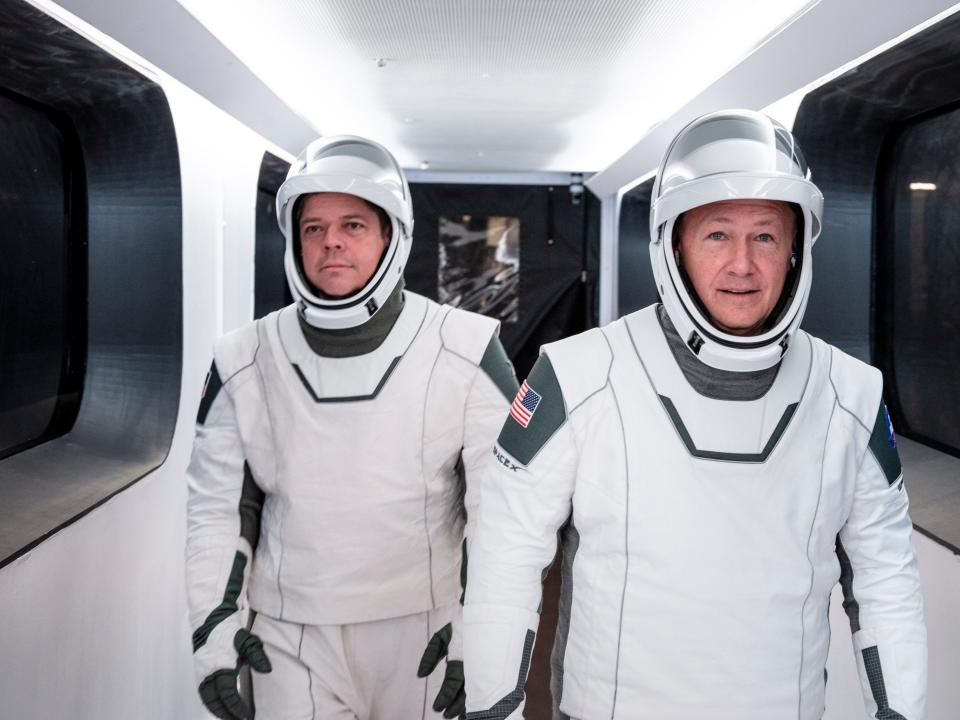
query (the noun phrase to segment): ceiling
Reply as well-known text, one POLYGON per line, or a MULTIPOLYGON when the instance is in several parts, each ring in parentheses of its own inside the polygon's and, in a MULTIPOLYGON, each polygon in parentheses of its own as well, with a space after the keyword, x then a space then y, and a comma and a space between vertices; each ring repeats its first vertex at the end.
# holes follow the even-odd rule
POLYGON ((179 0, 180 4, 295 111, 323 134, 345 132, 373 137, 394 150, 403 166, 456 171, 592 171, 604 169, 631 147, 652 127, 667 118, 745 58, 769 37, 815 3, 808 0, 684 0, 269 0, 248 0, 227 4, 217 0, 179 0))

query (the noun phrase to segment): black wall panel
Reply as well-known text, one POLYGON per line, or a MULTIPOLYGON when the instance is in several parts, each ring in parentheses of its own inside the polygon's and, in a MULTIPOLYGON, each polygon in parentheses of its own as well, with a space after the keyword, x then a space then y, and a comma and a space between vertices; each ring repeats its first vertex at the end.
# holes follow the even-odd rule
POLYGON ((618 271, 618 315, 622 316, 659 301, 659 297, 653 277, 649 251, 649 213, 653 180, 651 179, 626 192, 621 201, 619 224, 618 271))
POLYGON ((287 283, 283 265, 285 239, 278 225, 275 206, 277 193, 289 169, 289 163, 266 151, 262 159, 258 181, 255 238, 254 309, 254 318, 260 318, 275 310, 291 304, 293 300, 287 283))
POLYGON ((84 219, 86 245, 83 262, 76 265, 86 295, 78 302, 84 318, 86 356, 82 400, 74 426, 66 435, 0 460, 0 564, 8 562, 161 464, 170 448, 179 404, 182 338, 182 219, 179 155, 170 109, 160 86, 50 17, 24 2, 9 0, 0 4, 0 87, 56 115, 72 129, 82 158, 84 201, 71 215, 84 219))
POLYGON ((883 362, 876 344, 885 318, 882 306, 876 316, 871 312, 878 296, 875 239, 879 230, 874 204, 879 164, 886 139, 913 116, 960 100, 960 18, 954 16, 924 31, 809 94, 801 104, 793 129, 808 159, 814 181, 825 194, 824 229, 814 249, 813 288, 803 328, 866 361, 883 362))

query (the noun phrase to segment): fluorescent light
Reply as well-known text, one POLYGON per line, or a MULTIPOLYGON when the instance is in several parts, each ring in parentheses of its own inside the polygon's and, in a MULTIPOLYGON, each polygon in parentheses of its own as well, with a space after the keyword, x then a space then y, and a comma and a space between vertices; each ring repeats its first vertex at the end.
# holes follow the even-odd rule
POLYGON ((938 188, 935 183, 925 182, 913 182, 909 184, 909 189, 912 191, 934 191, 938 188))
POLYGON ((431 170, 480 172, 593 170, 605 167, 635 142, 639 132, 664 120, 819 1, 783 0, 776 2, 691 0, 687 2, 608 0, 602 12, 590 12, 595 3, 579 0, 553 4, 523 0, 499 0, 487 3, 442 0, 396 3, 356 0, 350 3, 309 0, 253 0, 231 4, 210 0, 176 0, 296 112, 325 134, 340 132, 369 136, 390 148, 404 167, 418 167, 423 158, 429 158, 431 170), (376 58, 387 59, 386 67, 376 68, 376 58), (718 26, 723 28, 723 42, 717 42, 718 26))

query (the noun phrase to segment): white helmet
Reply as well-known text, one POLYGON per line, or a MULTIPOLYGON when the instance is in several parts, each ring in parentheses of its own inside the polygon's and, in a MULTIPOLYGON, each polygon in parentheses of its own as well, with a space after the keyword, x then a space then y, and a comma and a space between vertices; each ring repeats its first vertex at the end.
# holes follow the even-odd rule
POLYGON ((749 371, 772 367, 780 360, 803 317, 812 281, 811 249, 821 230, 823 196, 813 183, 802 152, 789 131, 765 115, 751 110, 728 110, 705 115, 688 124, 671 143, 658 170, 652 190, 650 220, 650 253, 655 280, 663 305, 681 337, 696 356, 710 367, 731 371, 749 371), (758 336, 736 336, 718 330, 707 318, 692 287, 688 287, 673 252, 673 231, 677 218, 686 211, 715 202, 736 199, 758 199, 789 202, 800 209, 803 219, 803 236, 796 263, 788 275, 781 300, 773 311, 772 326, 758 336))
POLYGON ((356 327, 366 322, 382 307, 402 276, 411 248, 413 217, 409 188, 404 173, 391 153, 381 145, 361 137, 342 135, 320 138, 309 144, 292 165, 286 179, 277 192, 276 204, 279 226, 286 239, 284 265, 292 297, 299 303, 308 323, 318 328, 337 329, 356 327), (292 215, 298 196, 322 192, 346 193, 363 199, 383 209, 391 219, 392 235, 379 265, 366 285, 348 297, 335 299, 320 297, 304 275, 298 237, 299 229, 292 215))

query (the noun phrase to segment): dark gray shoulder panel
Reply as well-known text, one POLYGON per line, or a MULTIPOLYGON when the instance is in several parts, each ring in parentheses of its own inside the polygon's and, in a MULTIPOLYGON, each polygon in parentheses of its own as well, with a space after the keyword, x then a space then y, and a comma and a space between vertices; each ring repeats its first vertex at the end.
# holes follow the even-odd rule
POLYGON ((494 334, 490 339, 480 363, 480 368, 493 382, 509 402, 516 394, 518 389, 518 382, 512 364, 503 347, 498 335, 494 334))
POLYGON ((562 391, 548 356, 543 353, 537 361, 513 402, 510 415, 505 422, 497 443, 514 458, 526 466, 567 419, 562 391))
POLYGON ((881 401, 868 446, 885 474, 888 484, 892 485, 902 476, 902 466, 896 446, 896 441, 891 421, 885 404, 881 401))
POLYGON ((198 411, 197 424, 202 425, 204 424, 208 413, 223 384, 215 362, 212 363, 205 382, 198 411))

